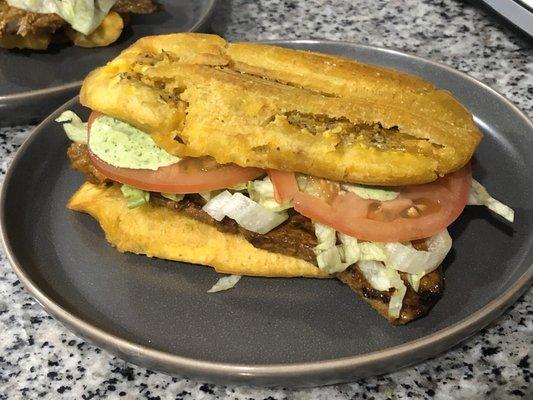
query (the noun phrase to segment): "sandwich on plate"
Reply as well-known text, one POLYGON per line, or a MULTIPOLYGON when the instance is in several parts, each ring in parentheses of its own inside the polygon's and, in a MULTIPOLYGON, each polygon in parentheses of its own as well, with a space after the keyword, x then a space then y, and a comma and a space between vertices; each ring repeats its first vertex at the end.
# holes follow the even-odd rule
POLYGON ((65 42, 71 41, 77 46, 90 48, 108 46, 119 38, 130 14, 146 14, 156 12, 159 8, 158 3, 153 0, 0 0, 0 47, 11 49, 16 48, 22 49, 45 50, 52 41, 65 42))
POLYGON ((446 228, 458 218, 467 204, 485 205, 512 222, 514 211, 491 197, 471 176, 471 158, 482 137, 469 112, 452 95, 415 76, 335 56, 254 43, 228 43, 218 36, 202 34, 174 34, 143 38, 106 65, 92 72, 83 83, 79 102, 92 111, 86 123, 70 110, 58 117, 72 142, 67 152, 73 167, 86 175, 86 181, 68 202, 69 209, 87 213, 98 220, 109 242, 120 251, 210 266, 229 277, 222 278, 210 291, 229 289, 244 275, 270 277, 339 278, 392 324, 404 324, 425 314, 444 293, 443 261, 453 244, 446 228))

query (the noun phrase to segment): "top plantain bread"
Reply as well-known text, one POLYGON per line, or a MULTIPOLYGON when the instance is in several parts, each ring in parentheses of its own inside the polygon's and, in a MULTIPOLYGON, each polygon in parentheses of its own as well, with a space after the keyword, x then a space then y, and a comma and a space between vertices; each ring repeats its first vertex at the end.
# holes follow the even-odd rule
POLYGON ((92 109, 123 120, 150 133, 155 141, 170 153, 181 156, 213 156, 218 162, 273 169, 294 171, 339 181, 381 185, 397 185, 425 183, 458 169, 469 161, 481 138, 481 134, 473 122, 471 115, 449 92, 437 89, 430 83, 419 78, 389 69, 357 62, 346 58, 253 43, 228 43, 216 35, 186 33, 147 37, 138 41, 105 66, 92 72, 84 81, 80 97, 82 104, 92 109))

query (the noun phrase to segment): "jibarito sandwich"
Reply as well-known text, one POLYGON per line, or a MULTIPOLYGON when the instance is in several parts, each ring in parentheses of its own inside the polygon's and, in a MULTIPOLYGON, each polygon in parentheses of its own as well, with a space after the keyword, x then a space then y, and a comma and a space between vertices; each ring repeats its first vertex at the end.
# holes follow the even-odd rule
POLYGON ((0 48, 46 50, 52 41, 62 42, 67 41, 73 42, 77 46, 90 48, 108 46, 119 38, 128 19, 130 14, 146 14, 156 12, 159 7, 158 3, 152 0, 0 0, 0 48))
POLYGON ((404 324, 425 314, 443 294, 444 278, 441 264, 453 244, 446 228, 459 217, 467 203, 485 205, 512 222, 513 211, 493 198, 471 176, 470 160, 482 137, 470 114, 452 95, 419 78, 396 71, 335 56, 251 43, 228 43, 216 35, 176 34, 143 38, 105 66, 92 72, 83 83, 79 101, 92 111, 86 124, 69 110, 58 118, 74 143, 67 150, 74 168, 84 173, 88 181, 69 200, 68 208, 90 214, 100 222, 108 241, 120 251, 210 266, 231 277, 222 278, 213 290, 230 288, 242 276, 336 278, 345 283, 393 324, 404 324))

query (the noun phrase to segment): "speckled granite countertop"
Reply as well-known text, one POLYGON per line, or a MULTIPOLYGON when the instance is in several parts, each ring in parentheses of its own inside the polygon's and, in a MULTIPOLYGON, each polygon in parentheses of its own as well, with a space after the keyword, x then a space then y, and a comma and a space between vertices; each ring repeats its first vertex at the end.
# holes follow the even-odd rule
MULTIPOLYGON (((45 313, 25 291, 9 267, 4 254, 0 250, 0 399, 35 398, 52 398, 94 399, 98 398, 153 399, 374 399, 389 398, 482 399, 533 398, 533 390, 531 366, 533 335, 533 289, 503 316, 476 336, 440 357, 386 376, 362 380, 349 384, 296 391, 217 386, 168 376, 129 364, 78 338, 45 313)), ((459 1, 377 0, 342 1, 312 0, 300 1, 282 0, 268 1, 222 0, 213 24, 214 31, 232 39, 321 38, 352 41, 398 49, 450 65, 490 85, 508 97, 532 118, 533 114, 533 56, 531 46, 482 10, 459 1)), ((28 134, 30 127, 0 128, 0 168, 2 179, 16 149, 28 134)))

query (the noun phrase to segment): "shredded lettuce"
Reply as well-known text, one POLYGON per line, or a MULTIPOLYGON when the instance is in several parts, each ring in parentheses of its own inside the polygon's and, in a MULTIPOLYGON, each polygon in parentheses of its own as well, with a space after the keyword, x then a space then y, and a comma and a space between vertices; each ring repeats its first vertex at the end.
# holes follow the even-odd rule
POLYGON ((514 222, 514 212, 511 208, 492 197, 488 192, 485 187, 476 180, 472 179, 471 189, 470 191, 468 203, 470 205, 483 205, 485 206, 495 213, 501 216, 510 222, 514 222))
POLYGON ((297 174, 295 175, 297 183, 297 184, 299 191, 306 192, 307 192, 308 180, 306 175, 302 174, 297 174))
POLYGON ((385 250, 385 243, 373 242, 359 242, 356 238, 337 232, 333 228, 317 222, 313 222, 315 230, 315 234, 319 243, 314 249, 320 269, 328 273, 339 272, 354 264, 360 260, 364 260, 387 261, 387 256, 385 250), (327 255, 321 255, 324 251, 328 251, 327 255), (337 237, 341 244, 337 246, 337 237), (336 251, 340 257, 333 255, 336 251))
POLYGON ((277 212, 271 211, 239 192, 231 193, 226 190, 213 198, 206 203, 202 209, 206 212, 213 218, 218 221, 222 220, 226 216, 234 220, 242 227, 250 231, 262 234, 265 234, 288 219, 288 215, 285 211, 277 212))
POLYGON ((361 252, 359 244, 357 239, 353 237, 343 234, 339 232, 338 235, 339 239, 341 242, 341 253, 343 261, 349 265, 351 265, 355 263, 359 260, 361 256, 361 252))
POLYGON ((197 193, 207 202, 214 197, 220 194, 224 190, 212 190, 214 191, 203 192, 197 193))
POLYGON ((452 245, 452 240, 446 229, 428 239, 427 243, 428 247, 428 251, 419 251, 410 245, 408 246, 398 242, 385 243, 385 252, 387 256, 385 263, 388 267, 411 274, 422 274, 422 276, 436 269, 442 262, 450 250, 452 245))
POLYGON ((335 246, 325 249, 317 253, 316 258, 319 269, 329 274, 331 274, 344 271, 349 265, 346 263, 342 262, 340 250, 335 246))
POLYGON ((237 275, 231 275, 223 277, 222 277, 206 292, 211 293, 213 293, 230 289, 234 287, 242 277, 243 276, 237 275))
POLYGON ((202 192, 198 194, 207 202, 211 199, 212 195, 213 192, 202 192))
POLYGON ((424 274, 407 274, 407 278, 409 283, 415 292, 418 292, 419 287, 421 279, 426 275, 424 274))
POLYGON ((361 261, 356 265, 361 271, 367 280, 373 288, 379 291, 388 291, 392 286, 391 279, 396 271, 388 269, 381 262, 368 260, 370 261, 361 261))
POLYGON ((336 231, 332 228, 317 222, 313 222, 315 230, 315 234, 318 240, 318 245, 313 248, 319 269, 329 274, 343 271, 350 265, 343 261, 345 256, 345 252, 342 246, 336 246, 337 238, 336 231))
POLYGON ((226 190, 211 198, 211 196, 202 209, 210 215, 211 217, 217 221, 220 221, 226 216, 225 211, 226 204, 232 201, 232 194, 226 190))
POLYGON ((183 194, 175 194, 165 193, 161 193, 162 196, 168 199, 172 200, 176 202, 183 200, 184 196, 183 194))
POLYGON ((121 191, 124 197, 127 201, 127 205, 130 209, 138 207, 149 203, 150 193, 133 187, 125 184, 121 186, 121 191))
POLYGON ((399 274, 395 270, 396 274, 392 282, 393 287, 395 291, 394 292, 390 299, 388 310, 388 315, 395 318, 399 318, 403 304, 403 300, 405 296, 407 289, 406 285, 404 283, 399 274))
MULTIPOLYGON (((220 193, 224 190, 220 189, 219 190, 215 190, 206 192, 202 192, 198 193, 207 203, 212 198, 220 194, 220 193)), ((236 191, 247 192, 248 188, 248 182, 246 183, 240 184, 227 188, 229 190, 236 191)))
POLYGON ((384 261, 388 258, 385 252, 385 244, 380 242, 360 242, 359 244, 361 256, 360 257, 361 260, 367 260, 384 261))
POLYGON ((55 119, 56 122, 63 123, 63 128, 69 139, 74 142, 82 144, 87 144, 87 123, 84 123, 72 110, 68 110, 63 112, 60 116, 55 119))
POLYGON ((292 203, 288 202, 284 204, 280 204, 275 200, 274 193, 274 189, 273 185, 268 177, 261 180, 249 181, 247 185, 247 190, 249 195, 252 200, 258 203, 267 209, 276 212, 282 211, 293 207, 292 203))
POLYGON ((235 191, 247 191, 248 189, 248 183, 240 183, 242 184, 237 184, 227 188, 227 189, 235 191))
POLYGON ((416 274, 405 273, 410 284, 417 292, 421 279, 427 272, 418 270, 426 268, 434 269, 432 261, 440 263, 443 259, 435 259, 440 257, 444 258, 449 250, 448 245, 451 245, 451 239, 446 231, 429 240, 429 252, 416 251, 411 245, 406 245, 399 243, 360 242, 355 238, 335 231, 333 228, 314 221, 315 233, 319 243, 314 249, 318 266, 322 271, 331 274, 343 271, 351 265, 356 264, 372 287, 377 290, 384 291, 394 288, 394 292, 391 296, 389 307, 389 315, 395 318, 399 317, 405 294, 407 289, 399 273, 398 269, 388 263, 398 261, 403 264, 400 270, 411 269, 416 270, 416 274), (337 245, 337 238, 341 243, 337 245))
POLYGON ((339 243, 341 244, 337 245, 337 232, 332 228, 318 222, 314 222, 315 234, 319 243, 313 249, 316 255, 317 263, 321 270, 329 274, 341 272, 359 260, 360 252, 357 239, 338 232, 339 243))
POLYGON ((407 289, 398 271, 387 267, 380 262, 376 261, 360 261, 357 266, 371 286, 377 290, 382 291, 387 291, 394 287, 394 292, 390 299, 388 310, 388 316, 395 318, 399 318, 404 298, 407 289))
POLYGON ((366 199, 384 201, 392 200, 398 197, 400 193, 399 191, 392 190, 389 188, 380 187, 357 184, 342 183, 341 188, 346 191, 353 193, 362 198, 366 199))
POLYGON ((70 24, 73 29, 86 35, 88 35, 98 27, 114 5, 117 0, 6 0, 10 6, 37 13, 50 13, 57 14, 70 24))
POLYGON ((315 197, 319 197, 320 198, 323 194, 321 188, 321 184, 316 184, 318 183, 309 177, 309 176, 301 174, 296 174, 296 179, 298 188, 300 192, 303 192, 315 197))
POLYGON ((336 233, 335 229, 325 225, 318 222, 313 222, 316 237, 317 237, 319 244, 314 248, 315 252, 320 251, 326 250, 336 245, 336 233))

